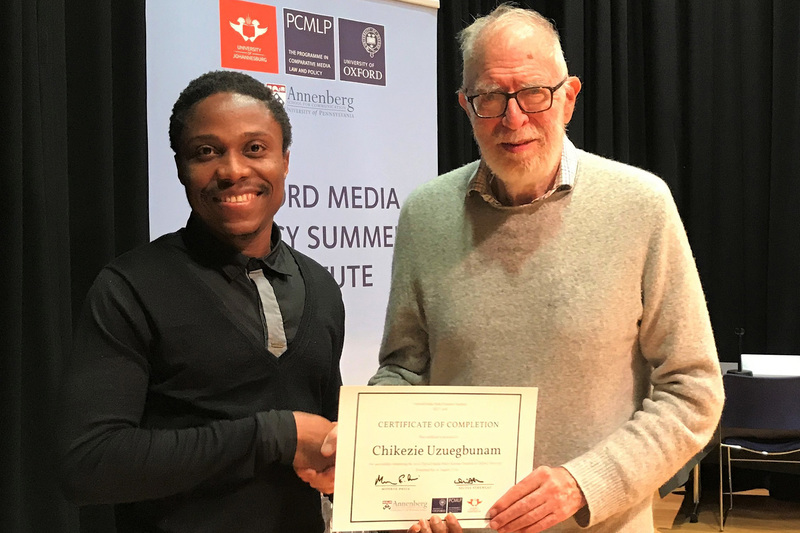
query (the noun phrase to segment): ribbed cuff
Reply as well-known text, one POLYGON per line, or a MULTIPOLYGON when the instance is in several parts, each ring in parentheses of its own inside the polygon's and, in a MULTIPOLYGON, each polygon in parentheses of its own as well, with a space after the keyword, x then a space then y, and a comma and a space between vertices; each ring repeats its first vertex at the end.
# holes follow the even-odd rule
POLYGON ((259 462, 262 468, 275 463, 286 465, 292 465, 297 447, 297 429, 293 413, 289 411, 280 411, 274 410, 256 413, 256 418, 258 425, 258 436, 257 440, 259 448, 258 452, 259 462))

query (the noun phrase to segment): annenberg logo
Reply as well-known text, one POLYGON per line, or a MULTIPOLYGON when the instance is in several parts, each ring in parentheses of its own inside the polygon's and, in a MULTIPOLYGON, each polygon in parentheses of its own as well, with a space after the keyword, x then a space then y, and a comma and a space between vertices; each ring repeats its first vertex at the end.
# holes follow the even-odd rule
POLYGON ((425 502, 415 501, 407 501, 387 500, 383 500, 384 509, 399 508, 410 510, 427 510, 427 506, 425 502))
POLYGON ((345 115, 350 119, 355 109, 354 103, 355 97, 343 96, 329 90, 314 92, 306 92, 294 89, 294 87, 290 87, 285 95, 287 105, 294 108, 295 110, 302 109, 313 111, 317 114, 324 116, 336 116, 345 115))
POLYGON ((286 106, 286 98, 287 90, 285 85, 280 84, 266 83, 265 85, 270 89, 274 97, 280 101, 282 105, 286 106))

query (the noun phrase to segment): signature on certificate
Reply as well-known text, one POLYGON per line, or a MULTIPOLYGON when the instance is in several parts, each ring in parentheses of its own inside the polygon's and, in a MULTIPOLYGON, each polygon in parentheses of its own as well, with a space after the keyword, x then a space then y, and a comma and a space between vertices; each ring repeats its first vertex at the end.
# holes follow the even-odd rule
POLYGON ((400 474, 395 482, 390 479, 385 479, 383 475, 378 475, 375 481, 375 485, 398 485, 415 481, 419 479, 419 476, 416 477, 412 474, 400 474))
POLYGON ((481 484, 484 482, 475 477, 469 477, 465 479, 463 479, 460 477, 455 480, 454 479, 454 484, 460 485, 465 484, 481 484))

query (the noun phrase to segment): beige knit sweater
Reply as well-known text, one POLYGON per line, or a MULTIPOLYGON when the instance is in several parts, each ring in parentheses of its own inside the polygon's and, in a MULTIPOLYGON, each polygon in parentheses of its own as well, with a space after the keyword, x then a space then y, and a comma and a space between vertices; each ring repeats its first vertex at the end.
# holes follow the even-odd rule
POLYGON ((534 386, 539 388, 534 465, 565 466, 579 482, 589 506, 551 531, 570 531, 651 533, 653 529, 651 498, 654 492, 710 440, 721 413, 723 394, 719 365, 703 292, 684 229, 666 184, 648 172, 580 151, 575 187, 525 207, 493 208, 478 194, 466 192, 479 163, 474 162, 420 186, 403 205, 395 247, 392 284, 378 371, 370 384, 534 386))

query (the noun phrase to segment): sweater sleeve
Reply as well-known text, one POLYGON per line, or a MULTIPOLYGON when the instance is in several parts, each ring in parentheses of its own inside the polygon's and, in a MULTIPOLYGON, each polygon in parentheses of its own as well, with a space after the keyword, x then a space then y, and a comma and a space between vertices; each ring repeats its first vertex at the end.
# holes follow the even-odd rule
POLYGON ((206 488, 252 478, 272 463, 291 464, 296 446, 296 429, 291 411, 273 411, 243 418, 211 420, 201 425, 188 424, 174 429, 154 429, 141 427, 150 376, 149 348, 155 341, 147 316, 131 288, 121 276, 109 269, 104 269, 92 287, 76 327, 72 358, 63 383, 60 474, 64 494, 77 504, 118 503, 165 497, 198 488, 206 488))
POLYGON ((399 219, 393 257, 391 285, 386 314, 383 337, 379 355, 379 369, 369 381, 369 385, 429 385, 430 352, 420 292, 415 277, 414 261, 415 257, 411 226, 414 219, 408 212, 412 203, 410 200, 402 208, 399 219))
POLYGON ((639 350, 651 369, 651 392, 631 419, 594 447, 564 465, 575 478, 586 496, 588 506, 576 514, 575 519, 583 527, 591 526, 630 507, 632 503, 649 498, 658 487, 679 469, 710 441, 720 416, 723 402, 723 391, 717 355, 704 295, 685 231, 666 185, 659 180, 655 218, 642 274, 642 314, 638 340, 639 350))

